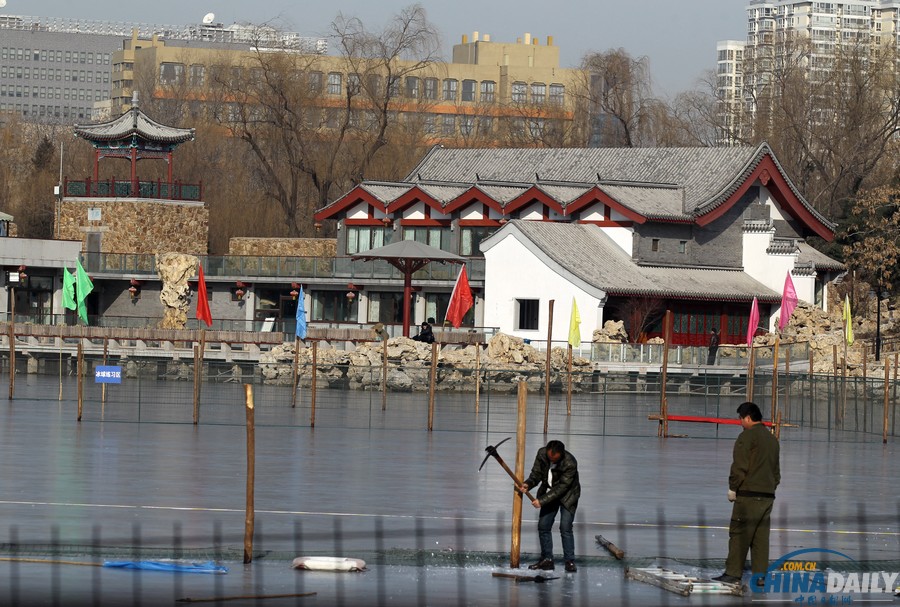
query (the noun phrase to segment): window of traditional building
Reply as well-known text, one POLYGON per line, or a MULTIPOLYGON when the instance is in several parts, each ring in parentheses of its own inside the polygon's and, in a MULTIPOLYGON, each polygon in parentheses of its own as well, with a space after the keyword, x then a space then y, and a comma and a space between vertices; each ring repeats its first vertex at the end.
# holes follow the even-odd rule
POLYGON ((418 226, 414 227, 403 227, 403 240, 413 240, 437 248, 444 250, 449 250, 450 240, 450 232, 449 227, 431 227, 418 226))
POLYGON ((539 326, 539 300, 535 299, 516 299, 516 325, 518 330, 537 330, 539 326))
POLYGON ((385 228, 381 226, 346 226, 346 254, 351 255, 363 252, 385 245, 385 228))
POLYGON ((354 301, 349 300, 346 296, 346 291, 312 291, 310 295, 311 303, 310 320, 326 322, 356 322, 358 315, 358 307, 354 301))
POLYGON ((660 240, 656 238, 652 238, 654 239, 651 239, 651 251, 655 252, 659 252, 659 248, 660 240))

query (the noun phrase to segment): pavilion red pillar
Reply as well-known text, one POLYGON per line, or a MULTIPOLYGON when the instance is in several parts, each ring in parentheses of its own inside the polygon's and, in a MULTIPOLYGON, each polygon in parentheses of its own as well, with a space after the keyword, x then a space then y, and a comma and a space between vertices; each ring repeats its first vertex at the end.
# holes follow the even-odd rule
POLYGON ((167 163, 168 167, 167 174, 167 180, 170 185, 170 188, 173 181, 173 154, 170 150, 167 155, 167 163))
MULTIPOLYGON (((101 153, 100 150, 95 148, 94 170, 93 174, 93 178, 95 185, 99 179, 99 162, 101 153)), ((90 192, 87 193, 90 194, 90 192)))

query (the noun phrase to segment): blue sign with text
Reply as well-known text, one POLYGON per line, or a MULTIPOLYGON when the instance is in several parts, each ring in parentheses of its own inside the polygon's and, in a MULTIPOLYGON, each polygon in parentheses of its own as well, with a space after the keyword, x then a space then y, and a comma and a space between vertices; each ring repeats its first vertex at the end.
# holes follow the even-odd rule
POLYGON ((120 366, 98 366, 95 370, 95 383, 111 383, 120 384, 122 379, 121 368, 120 366))

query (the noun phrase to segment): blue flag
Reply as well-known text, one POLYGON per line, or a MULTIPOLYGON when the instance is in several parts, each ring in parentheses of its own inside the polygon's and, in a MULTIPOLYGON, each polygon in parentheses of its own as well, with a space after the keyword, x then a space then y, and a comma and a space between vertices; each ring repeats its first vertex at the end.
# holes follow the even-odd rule
POLYGON ((300 339, 305 339, 307 334, 307 324, 305 308, 305 301, 303 289, 301 285, 298 295, 296 317, 296 336, 300 339))

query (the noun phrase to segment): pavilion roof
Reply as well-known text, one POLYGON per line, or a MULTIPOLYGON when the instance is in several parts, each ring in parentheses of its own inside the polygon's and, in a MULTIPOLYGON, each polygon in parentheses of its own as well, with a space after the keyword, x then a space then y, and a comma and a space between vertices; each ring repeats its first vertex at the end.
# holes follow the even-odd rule
POLYGON ((135 106, 117 118, 106 122, 74 126, 76 135, 90 141, 100 142, 109 141, 116 141, 136 136, 149 142, 169 144, 177 144, 193 140, 195 132, 192 128, 178 128, 161 124, 151 119, 135 106))

